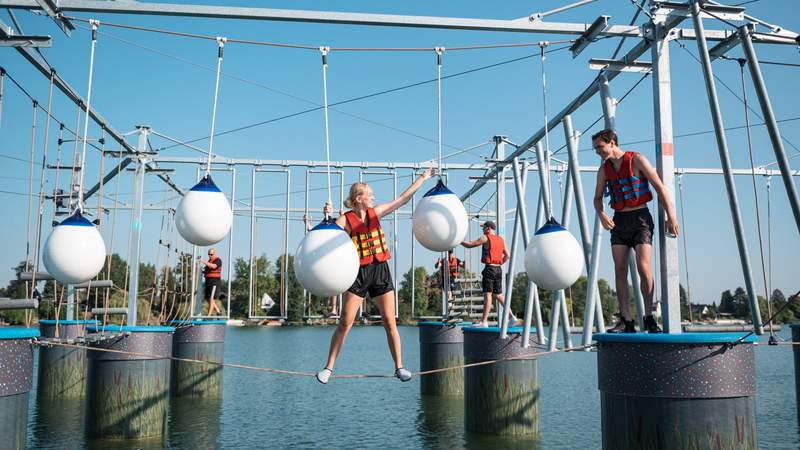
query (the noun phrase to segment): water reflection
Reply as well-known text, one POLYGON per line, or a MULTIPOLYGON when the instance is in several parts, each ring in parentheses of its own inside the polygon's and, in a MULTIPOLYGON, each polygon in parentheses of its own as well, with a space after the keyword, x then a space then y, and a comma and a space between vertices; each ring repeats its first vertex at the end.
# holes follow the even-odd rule
POLYGON ((83 440, 84 418, 84 399, 55 399, 37 398, 34 411, 32 441, 29 447, 40 449, 62 449, 67 445, 74 448, 80 448, 86 446, 83 440))
POLYGON ((199 450, 220 448, 222 398, 190 398, 172 398, 170 404, 168 440, 170 448, 199 450))
POLYGON ((464 430, 464 402, 462 398, 446 398, 420 395, 419 400, 419 409, 416 426, 420 440, 425 448, 434 448, 463 447, 464 430))

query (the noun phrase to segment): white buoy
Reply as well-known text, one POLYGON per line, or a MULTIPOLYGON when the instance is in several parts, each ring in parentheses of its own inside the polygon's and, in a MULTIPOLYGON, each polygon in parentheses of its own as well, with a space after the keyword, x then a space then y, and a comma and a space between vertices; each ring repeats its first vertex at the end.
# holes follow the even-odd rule
POLYGON ((582 274, 584 267, 584 258, 583 251, 579 243, 569 231, 553 219, 551 219, 535 233, 526 251, 525 258, 526 271, 531 280, 540 287, 547 290, 558 290, 565 289, 573 284, 582 274))
POLYGON ((440 178, 436 186, 427 192, 415 208, 412 225, 413 235, 428 250, 443 252, 453 248, 463 241, 468 229, 468 219, 466 211, 460 199, 444 185, 440 178))
POLYGON ((76 212, 54 227, 45 244, 43 250, 42 260, 47 272, 60 282, 67 284, 76 284, 91 280, 102 270, 106 256, 106 250, 102 236, 92 222, 83 217, 80 211, 76 212))
POLYGON ((360 265, 358 254, 351 238, 346 232, 332 221, 323 221, 308 232, 300 244, 295 254, 293 265, 295 274, 301 285, 308 291, 317 296, 326 297, 337 295, 344 292, 351 287, 357 277, 360 265))
POLYGON ((230 230, 233 218, 232 210, 225 196, 215 184, 208 174, 202 180, 183 196, 177 208, 175 215, 175 222, 180 235, 189 243, 199 246, 206 246, 214 244, 223 240, 230 230))

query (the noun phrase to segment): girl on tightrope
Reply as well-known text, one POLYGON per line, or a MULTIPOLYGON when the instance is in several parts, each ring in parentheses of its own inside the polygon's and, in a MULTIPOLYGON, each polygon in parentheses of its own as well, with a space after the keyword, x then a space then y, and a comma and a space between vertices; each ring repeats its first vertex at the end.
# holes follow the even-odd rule
MULTIPOLYGON (((340 321, 331 339, 329 353, 326 366, 315 376, 320 383, 326 384, 331 376, 335 362, 346 336, 351 329, 357 313, 365 297, 368 293, 379 309, 391 354, 395 364, 395 376, 402 381, 409 381, 413 374, 402 366, 401 344, 395 318, 395 303, 392 278, 387 262, 390 257, 389 251, 379 219, 393 212, 409 201, 414 193, 433 175, 433 170, 429 168, 424 172, 397 198, 389 202, 373 206, 373 191, 368 184, 360 182, 352 184, 345 207, 351 209, 336 220, 337 225, 349 233, 358 251, 360 262, 360 266, 357 278, 345 294, 340 321)), ((332 206, 327 202, 324 209, 326 215, 332 214, 332 206)))

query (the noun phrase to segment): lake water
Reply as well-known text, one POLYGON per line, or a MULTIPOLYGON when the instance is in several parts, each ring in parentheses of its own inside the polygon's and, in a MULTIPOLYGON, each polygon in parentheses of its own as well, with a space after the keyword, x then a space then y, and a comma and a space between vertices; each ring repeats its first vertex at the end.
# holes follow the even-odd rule
MULTIPOLYGON (((600 424, 595 352, 575 352, 542 357, 539 364, 540 398, 540 435, 538 439, 485 437, 464 432, 463 401, 421 398, 417 379, 404 384, 395 379, 334 379, 325 387, 312 378, 287 376, 229 368, 224 369, 224 397, 220 400, 172 400, 169 415, 169 433, 163 440, 130 442, 88 441, 83 435, 83 403, 79 401, 37 403, 35 389, 31 394, 29 417, 28 448, 55 449, 99 448, 106 449, 162 448, 178 449, 331 448, 483 448, 595 449, 600 447, 600 424)), ((333 327, 264 327, 260 328, 228 328, 224 353, 226 362, 312 372, 323 366, 333 327)), ((765 337, 756 350, 757 378, 757 424, 760 449, 800 449, 800 433, 796 411, 791 346, 767 346, 765 337)), ((336 368, 338 373, 391 373, 393 368, 382 327, 355 327, 350 334, 336 368)), ((416 372, 419 362, 418 328, 401 326, 404 365, 416 372)), ((784 339, 791 339, 787 326, 779 335, 784 339)))

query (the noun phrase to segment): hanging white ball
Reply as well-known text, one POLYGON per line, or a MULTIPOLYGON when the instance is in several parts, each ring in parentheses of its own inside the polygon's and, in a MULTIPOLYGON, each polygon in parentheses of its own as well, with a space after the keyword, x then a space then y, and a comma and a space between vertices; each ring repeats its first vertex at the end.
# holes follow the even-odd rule
POLYGON ((91 280, 102 270, 106 257, 106 250, 103 239, 97 228, 78 211, 54 227, 45 244, 43 250, 42 260, 47 272, 60 282, 67 284, 73 284, 85 282, 91 280))
POLYGON ((175 217, 176 226, 181 236, 191 244, 199 246, 206 246, 214 244, 224 239, 228 234, 232 225, 233 213, 226 197, 214 183, 208 174, 202 180, 183 196, 176 210, 175 217))
POLYGON ((584 267, 584 256, 581 246, 572 234, 552 218, 534 234, 525 253, 525 267, 530 279, 540 287, 547 290, 558 290, 565 289, 573 284, 582 274, 584 267))
POLYGON ((426 249, 442 252, 453 248, 464 240, 468 229, 468 219, 466 211, 460 199, 439 180, 436 186, 427 192, 415 208, 413 217, 412 228, 415 237, 426 249))
POLYGON ((294 257, 293 266, 296 277, 302 286, 314 295, 323 297, 327 297, 343 293, 351 287, 357 277, 360 265, 359 256, 351 238, 344 230, 334 223, 323 221, 308 232, 298 247, 294 257))

